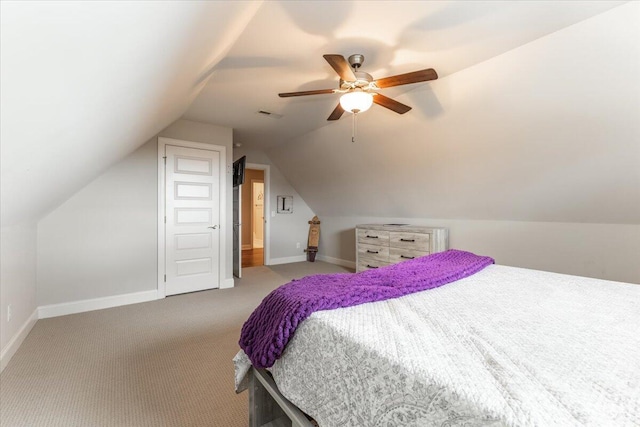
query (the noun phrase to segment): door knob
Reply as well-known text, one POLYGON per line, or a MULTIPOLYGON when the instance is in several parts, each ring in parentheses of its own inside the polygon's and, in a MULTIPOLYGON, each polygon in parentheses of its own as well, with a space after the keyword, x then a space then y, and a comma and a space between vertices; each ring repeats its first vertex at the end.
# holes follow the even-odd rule
POLYGON ((214 226, 210 226, 207 228, 213 229, 217 229, 218 227, 218 225, 212 225, 214 226))

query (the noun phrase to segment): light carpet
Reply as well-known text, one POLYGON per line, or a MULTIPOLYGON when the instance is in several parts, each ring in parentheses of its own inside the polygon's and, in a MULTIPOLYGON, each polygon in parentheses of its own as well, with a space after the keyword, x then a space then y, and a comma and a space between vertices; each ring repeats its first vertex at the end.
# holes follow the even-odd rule
POLYGON ((0 425, 5 427, 82 426, 201 426, 244 427, 248 425, 247 393, 235 394, 232 359, 238 350, 238 342, 241 326, 251 312, 270 291, 292 279, 318 273, 348 272, 346 268, 322 262, 303 262, 266 267, 254 267, 243 270, 243 276, 232 289, 214 290, 175 296, 152 302, 40 320, 0 376, 0 425))

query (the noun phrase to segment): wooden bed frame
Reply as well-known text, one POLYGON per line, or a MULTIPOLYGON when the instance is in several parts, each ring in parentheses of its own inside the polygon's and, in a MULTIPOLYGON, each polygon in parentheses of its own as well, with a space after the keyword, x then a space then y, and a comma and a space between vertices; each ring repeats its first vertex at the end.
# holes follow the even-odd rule
POLYGON ((257 369, 252 367, 248 373, 249 379, 249 427, 315 427, 307 418, 303 412, 281 394, 272 378, 265 370, 257 369))

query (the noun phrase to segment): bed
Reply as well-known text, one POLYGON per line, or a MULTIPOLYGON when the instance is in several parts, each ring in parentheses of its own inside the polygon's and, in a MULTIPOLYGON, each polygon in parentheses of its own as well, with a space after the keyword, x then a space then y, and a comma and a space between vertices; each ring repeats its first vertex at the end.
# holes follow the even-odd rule
POLYGON ((236 371, 236 389, 241 392, 252 380, 252 425, 310 425, 302 413, 309 414, 321 427, 344 426, 584 426, 640 426, 640 286, 498 265, 491 265, 472 275, 440 287, 393 299, 314 313, 301 323, 282 355, 267 371, 255 369, 241 350, 234 360, 236 371), (259 420, 277 405, 277 416, 294 421, 259 420), (267 402, 266 394, 274 398, 267 402))

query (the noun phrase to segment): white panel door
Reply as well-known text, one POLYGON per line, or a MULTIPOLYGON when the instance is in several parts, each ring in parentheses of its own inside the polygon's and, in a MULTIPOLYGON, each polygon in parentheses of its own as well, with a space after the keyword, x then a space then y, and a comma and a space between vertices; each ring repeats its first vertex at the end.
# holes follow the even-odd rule
POLYGON ((166 145, 165 211, 166 215, 165 228, 165 258, 166 280, 165 295, 171 295, 208 289, 218 288, 220 284, 220 180, 219 175, 220 155, 219 151, 214 151, 166 145))

